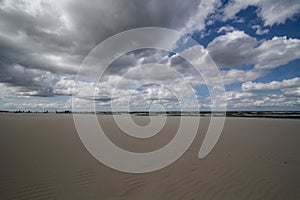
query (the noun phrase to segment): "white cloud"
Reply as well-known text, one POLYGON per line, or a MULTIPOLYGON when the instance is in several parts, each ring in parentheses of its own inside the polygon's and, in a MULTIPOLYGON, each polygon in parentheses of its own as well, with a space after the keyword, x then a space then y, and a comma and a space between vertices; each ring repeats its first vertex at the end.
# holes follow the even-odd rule
POLYGON ((231 91, 227 91, 226 93, 226 97, 227 101, 240 100, 241 100, 251 97, 255 97, 256 95, 252 93, 248 92, 231 91))
POLYGON ((221 4, 220 0, 201 0, 197 8, 197 10, 195 14, 191 16, 181 32, 185 33, 189 33, 194 31, 197 30, 203 30, 205 27, 205 21, 210 14, 214 13, 221 4))
POLYGON ((264 0, 262 2, 260 14, 261 14, 265 22, 265 25, 271 26, 275 24, 280 24, 285 23, 286 20, 293 17, 296 14, 300 12, 300 5, 298 0, 288 0, 290 1, 282 0, 264 0))
POLYGON ((230 26, 226 25, 228 26, 224 26, 218 29, 217 33, 220 33, 225 32, 226 33, 234 31, 236 29, 234 27, 230 26))
POLYGON ((249 71, 233 69, 231 70, 221 71, 221 74, 223 78, 225 86, 226 85, 233 83, 242 82, 242 83, 248 81, 254 80, 260 77, 261 77, 266 74, 264 71, 252 70, 247 70, 249 71))
POLYGON ((275 24, 281 24, 285 23, 286 20, 292 18, 297 14, 300 12, 300 5, 298 0, 288 0, 290 1, 282 0, 231 0, 225 8, 224 11, 224 20, 230 19, 235 17, 236 14, 242 10, 246 9, 249 6, 256 6, 258 7, 257 11, 259 16, 264 20, 264 25, 267 26, 271 26, 275 24))
POLYGON ((274 37, 270 40, 264 41, 260 46, 256 48, 257 54, 253 59, 257 62, 255 67, 259 69, 269 69, 273 68, 289 63, 289 62, 300 58, 300 40, 298 39, 294 39, 288 38, 286 36, 282 37, 274 37))
POLYGON ((295 95, 291 96, 284 94, 270 94, 260 95, 249 92, 241 91, 227 91, 227 105, 229 110, 232 109, 243 109, 250 110, 254 109, 255 110, 260 109, 263 107, 268 110, 276 108, 280 109, 285 108, 285 109, 291 107, 300 106, 300 100, 299 95, 297 96, 295 95))
POLYGON ((282 37, 274 37, 270 40, 262 41, 260 45, 256 47, 259 43, 256 39, 246 34, 242 31, 234 31, 218 37, 213 40, 207 47, 212 57, 218 66, 221 67, 223 66, 236 68, 240 66, 246 64, 254 64, 256 69, 268 69, 275 68, 288 63, 292 61, 300 58, 300 39, 295 39, 287 38, 286 36, 282 37))
POLYGON ((37 111, 42 111, 47 110, 51 111, 60 110, 71 110, 71 101, 67 99, 66 101, 65 99, 53 101, 53 99, 47 98, 32 97, 20 96, 16 96, 16 94, 12 96, 7 96, 2 99, 0 99, 1 105, 0 104, 0 109, 5 110, 21 110, 28 111, 26 110, 37 111))
POLYGON ((224 14, 225 16, 224 20, 227 20, 235 17, 235 15, 239 13, 241 10, 246 9, 248 6, 253 5, 257 5, 259 1, 260 0, 231 0, 227 5, 224 10, 224 14))
POLYGON ((242 31, 235 31, 215 38, 213 41, 209 43, 207 47, 213 59, 219 67, 225 66, 228 67, 236 68, 244 64, 251 64, 252 60, 251 58, 257 53, 254 51, 256 43, 257 43, 256 39, 246 34, 242 31))
POLYGON ((246 82, 242 84, 242 90, 245 91, 252 91, 269 90, 276 90, 295 87, 300 87, 300 78, 298 77, 290 79, 281 81, 282 82, 277 81, 273 81, 268 83, 259 83, 251 82, 246 82))
POLYGON ((255 30, 257 31, 255 33, 258 35, 263 35, 269 33, 269 29, 264 29, 259 25, 255 25, 250 27, 253 28, 255 30))
POLYGON ((300 97, 300 87, 295 87, 297 88, 286 88, 281 90, 284 95, 287 96, 295 96, 300 97))

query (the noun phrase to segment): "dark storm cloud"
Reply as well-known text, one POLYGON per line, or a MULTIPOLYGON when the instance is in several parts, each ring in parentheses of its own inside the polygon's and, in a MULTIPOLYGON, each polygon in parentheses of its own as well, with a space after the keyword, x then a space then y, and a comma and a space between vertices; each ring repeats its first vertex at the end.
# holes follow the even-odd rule
POLYGON ((1 31, 3 35, 7 35, 11 37, 10 39, 15 40, 15 42, 20 42, 20 44, 27 44, 26 48, 34 52, 37 51, 41 51, 40 53, 48 52, 46 53, 53 53, 58 51, 61 52, 75 53, 74 50, 75 49, 74 42, 72 42, 73 37, 64 26, 63 22, 59 19, 60 15, 53 10, 47 11, 45 7, 45 12, 41 14, 35 16, 22 10, 10 10, 0 9, 0 21, 1 31), (63 30, 59 34, 58 30, 63 30))
MULTIPOLYGON (((172 57, 168 56, 169 52, 167 51, 155 49, 138 49, 140 50, 135 50, 127 53, 121 56, 117 59, 106 69, 105 74, 106 75, 116 74, 120 75, 124 75, 128 70, 134 68, 132 67, 140 66, 153 63, 160 64, 172 67, 174 69, 181 74, 187 74, 196 73, 196 72, 192 65, 178 54, 173 55, 172 57)), ((142 74, 139 78, 143 78, 142 74)))
POLYGON ((71 1, 65 5, 67 11, 67 15, 72 19, 73 25, 79 32, 80 38, 83 40, 97 43, 112 35, 128 29, 148 26, 170 28, 177 29, 183 27, 185 23, 196 10, 200 0, 189 0, 185 1, 179 0, 163 0, 165 1, 157 0, 119 0, 115 1, 107 0, 96 1, 92 0, 86 1, 71 1))
POLYGON ((163 50, 151 49, 138 49, 140 50, 135 50, 127 53, 123 55, 118 58, 106 69, 105 73, 108 74, 117 74, 122 75, 127 72, 130 68, 137 66, 153 63, 157 63, 164 64, 165 62, 164 58, 169 53, 163 50))
POLYGON ((43 97, 54 96, 53 90, 52 87, 58 80, 52 73, 38 70, 27 69, 24 67, 19 65, 15 66, 9 65, 3 65, 2 63, 0 70, 0 78, 1 82, 3 82, 9 85, 17 86, 19 90, 20 93, 27 96, 39 96, 43 97))
MULTIPOLYGON (((43 2, 36 13, 24 6, 27 2, 14 1, 0 2, 0 82, 22 87, 24 91, 34 91, 36 95, 47 96, 51 96, 53 92, 51 88, 54 83, 47 83, 42 81, 39 83, 35 81, 49 72, 54 75, 57 74, 72 74, 76 73, 80 64, 94 46, 105 39, 124 30, 147 26, 153 26, 177 29, 181 28, 196 11, 200 0, 190 0, 186 1, 178 0, 150 0, 116 0, 118 1, 104 0, 99 1, 93 0, 86 1, 58 1, 52 4, 43 2), (23 72, 16 70, 16 66, 23 68, 23 72), (54 57, 61 59, 52 59, 54 57), (33 70, 41 70, 37 72, 33 70)), ((152 53, 151 51, 132 53, 130 57, 124 57, 114 63, 115 67, 108 73, 118 73, 135 63, 137 59, 143 56, 146 57, 152 53)), ((145 59, 144 63, 150 62, 145 59)))

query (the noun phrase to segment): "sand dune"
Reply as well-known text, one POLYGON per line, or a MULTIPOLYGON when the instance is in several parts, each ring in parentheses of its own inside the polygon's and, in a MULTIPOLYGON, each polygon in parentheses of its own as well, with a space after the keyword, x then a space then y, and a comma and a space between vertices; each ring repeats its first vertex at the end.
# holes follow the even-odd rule
MULTIPOLYGON (((0 174, 0 199, 133 199, 232 199, 300 199, 300 153, 299 149, 300 141, 300 125, 299 120, 289 119, 227 118, 223 132, 219 141, 211 153, 205 158, 200 160, 197 156, 209 121, 207 117, 201 118, 201 126, 193 143, 187 152, 173 164, 158 171, 144 174, 132 174, 116 171, 102 164, 91 156, 80 141, 74 126, 72 115, 38 114, 0 114, 0 153, 1 157, 0 174)), ((108 137, 119 146, 130 151, 141 152, 148 152, 162 147, 172 139, 180 117, 168 117, 166 125, 160 133, 146 141, 124 135, 113 122, 111 116, 99 116, 99 120, 108 133, 108 137)), ((148 117, 135 117, 139 124, 146 124, 148 117)))

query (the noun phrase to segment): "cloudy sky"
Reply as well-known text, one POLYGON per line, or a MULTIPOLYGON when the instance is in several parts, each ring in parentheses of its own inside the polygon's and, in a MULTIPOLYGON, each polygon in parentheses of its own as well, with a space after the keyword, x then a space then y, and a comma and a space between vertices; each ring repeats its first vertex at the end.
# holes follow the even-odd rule
MULTIPOLYGON (((208 52, 222 77, 226 92, 227 110, 300 110, 300 0, 231 0, 227 1, 213 0, 90 0, 83 1, 77 0, 46 1, 34 0, 0 0, 0 110, 29 110, 48 111, 72 109, 72 98, 80 110, 88 110, 91 102, 95 102, 97 110, 110 110, 110 105, 114 105, 121 110, 126 104, 133 110, 161 109, 161 105, 166 110, 178 110, 182 103, 194 110, 194 105, 199 105, 201 110, 210 110, 212 101, 210 97, 210 88, 214 88, 214 83, 221 82, 215 73, 205 68, 206 63, 199 52, 208 52), (101 60, 97 61, 98 64, 88 69, 85 79, 76 81, 76 76, 83 61, 98 44, 110 37, 123 31, 142 27, 160 27, 178 31, 181 35, 173 49, 176 53, 155 49, 141 49, 131 51, 117 58, 107 69, 99 82, 88 81, 90 76, 101 66, 101 60), (181 53, 193 59, 193 63, 203 67, 200 77, 191 64, 179 55, 181 53), (198 42, 196 46, 189 37, 198 42), (204 79, 211 80, 208 86, 204 79), (179 92, 183 99, 178 99, 179 92)), ((158 39, 157 43, 164 43, 158 39)))

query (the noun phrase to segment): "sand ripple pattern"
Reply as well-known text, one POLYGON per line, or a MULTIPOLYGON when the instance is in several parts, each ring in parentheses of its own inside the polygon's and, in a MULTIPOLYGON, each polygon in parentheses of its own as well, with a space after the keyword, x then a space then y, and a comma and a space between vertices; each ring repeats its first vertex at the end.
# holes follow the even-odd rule
POLYGON ((2 192, 8 189, 11 185, 14 179, 14 176, 8 175, 3 175, 5 176, 0 176, 0 192, 2 192))
POLYGON ((94 180, 95 172, 93 170, 87 169, 83 169, 78 171, 75 177, 75 183, 79 185, 80 186, 84 187, 88 187, 93 181, 94 180))
POLYGON ((196 166, 191 169, 189 176, 182 177, 180 180, 170 182, 166 187, 162 199, 178 200, 183 199, 209 199, 213 200, 218 199, 284 199, 284 189, 282 185, 268 177, 249 176, 242 168, 229 168, 226 166, 221 164, 207 172, 205 176, 200 172, 198 170, 196 166))
POLYGON ((138 176, 133 175, 129 175, 122 178, 122 182, 126 187, 122 193, 121 193, 120 197, 126 197, 133 193, 135 193, 143 189, 145 186, 146 185, 144 180, 138 176))
POLYGON ((56 193, 55 188, 52 182, 48 181, 46 181, 39 184, 31 184, 22 186, 17 192, 12 199, 15 200, 26 200, 30 199, 39 200, 47 200, 56 199, 56 193))

